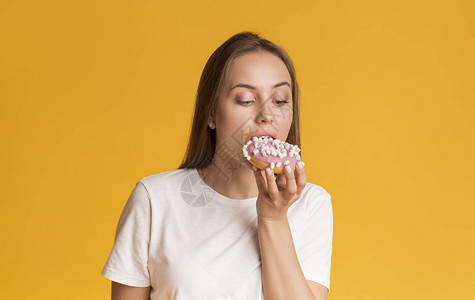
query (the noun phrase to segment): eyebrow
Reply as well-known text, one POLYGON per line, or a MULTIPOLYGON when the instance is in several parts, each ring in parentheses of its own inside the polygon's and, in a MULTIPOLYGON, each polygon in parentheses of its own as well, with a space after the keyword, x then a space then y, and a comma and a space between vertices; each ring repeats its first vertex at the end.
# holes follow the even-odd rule
MULTIPOLYGON (((231 88, 230 91, 235 88, 240 87, 246 88, 254 90, 256 90, 256 87, 252 86, 248 84, 237 84, 231 88)), ((283 81, 283 82, 278 83, 273 86, 274 89, 284 85, 286 85, 290 87, 290 85, 287 81, 283 81)))

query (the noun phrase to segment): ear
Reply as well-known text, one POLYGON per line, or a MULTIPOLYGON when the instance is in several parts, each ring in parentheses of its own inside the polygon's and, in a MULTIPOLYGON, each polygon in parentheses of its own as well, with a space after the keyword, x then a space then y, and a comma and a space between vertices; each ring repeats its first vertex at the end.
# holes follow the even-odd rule
POLYGON ((210 113, 211 122, 212 120, 214 123, 215 119, 215 110, 217 109, 212 109, 210 113))
POLYGON ((208 118, 207 126, 211 129, 215 129, 216 127, 216 125, 213 118, 209 117, 211 118, 208 118))
POLYGON ((213 124, 212 128, 215 128, 216 125, 215 120, 215 114, 214 109, 213 112, 212 110, 208 119, 208 125, 211 121, 213 124))

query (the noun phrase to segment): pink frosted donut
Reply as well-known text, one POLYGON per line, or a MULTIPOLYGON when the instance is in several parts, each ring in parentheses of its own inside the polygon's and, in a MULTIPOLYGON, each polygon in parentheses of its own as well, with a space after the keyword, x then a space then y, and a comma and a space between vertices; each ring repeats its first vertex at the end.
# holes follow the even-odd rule
POLYGON ((300 149, 297 145, 293 145, 287 142, 281 141, 268 136, 262 136, 260 137, 254 137, 246 144, 242 148, 244 157, 252 164, 260 169, 264 170, 269 166, 275 174, 283 174, 285 165, 289 165, 293 173, 296 163, 302 159, 299 154, 300 149))

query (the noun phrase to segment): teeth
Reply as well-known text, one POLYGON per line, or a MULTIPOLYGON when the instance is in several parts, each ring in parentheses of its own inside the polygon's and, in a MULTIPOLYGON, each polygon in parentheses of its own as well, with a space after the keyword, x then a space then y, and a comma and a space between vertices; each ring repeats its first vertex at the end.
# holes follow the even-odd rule
POLYGON ((256 137, 254 138, 261 139, 273 139, 273 137, 272 136, 264 135, 262 136, 256 137))

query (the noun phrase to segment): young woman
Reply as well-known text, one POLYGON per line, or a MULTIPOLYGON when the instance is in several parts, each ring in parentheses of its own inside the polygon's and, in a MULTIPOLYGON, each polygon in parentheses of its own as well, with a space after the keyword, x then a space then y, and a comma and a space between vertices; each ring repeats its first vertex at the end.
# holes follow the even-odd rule
POLYGON ((333 230, 333 218, 331 196, 320 186, 307 182, 303 164, 297 164, 294 170, 290 168, 283 174, 277 175, 269 168, 265 171, 256 168, 242 155, 242 148, 252 137, 265 135, 300 146, 298 86, 292 61, 282 48, 252 32, 242 32, 231 37, 215 50, 205 65, 199 84, 190 141, 184 160, 178 169, 149 176, 138 181, 125 206, 118 223, 113 248, 101 274, 112 281, 112 299, 237 299, 326 299, 329 291, 333 230))

